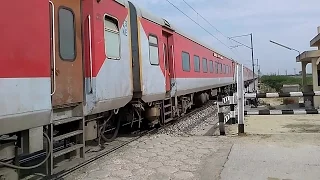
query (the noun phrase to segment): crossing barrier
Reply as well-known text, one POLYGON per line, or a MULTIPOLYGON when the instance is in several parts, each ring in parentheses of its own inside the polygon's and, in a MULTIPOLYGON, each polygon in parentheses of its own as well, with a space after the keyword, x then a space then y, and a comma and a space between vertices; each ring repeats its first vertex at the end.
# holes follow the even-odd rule
POLYGON ((282 115, 315 114, 320 114, 320 109, 301 109, 279 110, 260 110, 248 111, 244 111, 244 103, 246 99, 255 98, 274 98, 295 97, 307 97, 320 96, 320 91, 306 92, 299 92, 277 93, 244 93, 243 91, 244 87, 243 74, 242 69, 243 71, 243 65, 238 65, 237 68, 237 102, 236 102, 232 104, 237 104, 238 116, 238 132, 239 134, 244 133, 244 115, 282 115))
POLYGON ((280 93, 247 93, 245 94, 245 98, 271 98, 288 97, 305 97, 316 96, 320 96, 320 91, 316 91, 312 92, 296 92, 280 93))
POLYGON ((244 114, 247 115, 292 115, 301 114, 299 115, 306 114, 320 114, 320 110, 316 109, 295 109, 293 110, 267 110, 249 111, 245 111, 244 114))

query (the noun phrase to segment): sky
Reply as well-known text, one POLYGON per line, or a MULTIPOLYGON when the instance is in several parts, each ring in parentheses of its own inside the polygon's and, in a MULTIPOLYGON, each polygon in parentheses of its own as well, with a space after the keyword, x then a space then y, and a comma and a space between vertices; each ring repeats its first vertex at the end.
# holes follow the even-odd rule
MULTIPOLYGON (((212 36, 192 21, 173 6, 166 0, 130 0, 132 2, 153 14, 165 19, 178 28, 211 46, 226 55, 247 66, 252 67, 251 58, 251 50, 243 46, 235 47, 237 43, 230 40, 226 37, 230 37, 253 33, 254 58, 259 60, 262 74, 276 73, 285 74, 293 74, 296 67, 296 74, 301 70, 301 64, 295 61, 298 52, 288 50, 269 42, 270 39, 295 49, 301 52, 316 49, 310 47, 310 40, 317 35, 317 27, 320 26, 320 0, 184 0, 189 4, 201 15, 199 15, 182 0, 168 0, 171 2, 212 34, 212 36), (202 15, 211 25, 201 18, 202 15)), ((250 36, 247 36, 234 39, 244 44, 250 46, 250 36)))

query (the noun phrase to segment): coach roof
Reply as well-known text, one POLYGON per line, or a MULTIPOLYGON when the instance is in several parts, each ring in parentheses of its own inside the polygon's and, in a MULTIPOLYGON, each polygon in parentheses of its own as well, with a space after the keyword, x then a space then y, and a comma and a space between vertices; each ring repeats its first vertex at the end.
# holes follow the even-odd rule
POLYGON ((215 49, 211 47, 205 43, 201 41, 196 38, 186 34, 178 28, 175 26, 171 24, 166 20, 157 16, 156 16, 144 9, 138 6, 131 2, 136 7, 138 16, 142 17, 148 20, 158 24, 162 26, 166 27, 187 38, 204 47, 218 54, 223 57, 233 61, 236 62, 236 61, 229 57, 224 55, 215 49))

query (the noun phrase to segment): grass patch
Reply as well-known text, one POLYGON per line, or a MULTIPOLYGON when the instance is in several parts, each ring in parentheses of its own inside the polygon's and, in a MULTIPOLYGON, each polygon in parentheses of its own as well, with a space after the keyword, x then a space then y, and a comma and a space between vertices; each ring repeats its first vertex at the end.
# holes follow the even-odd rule
MULTIPOLYGON (((265 75, 261 77, 261 83, 262 83, 271 88, 276 90, 277 92, 281 92, 283 85, 286 84, 288 85, 299 84, 301 88, 302 86, 302 77, 300 76, 293 77, 291 76, 285 76, 269 75, 265 75)), ((312 85, 312 77, 308 77, 306 78, 307 80, 306 85, 312 85)))

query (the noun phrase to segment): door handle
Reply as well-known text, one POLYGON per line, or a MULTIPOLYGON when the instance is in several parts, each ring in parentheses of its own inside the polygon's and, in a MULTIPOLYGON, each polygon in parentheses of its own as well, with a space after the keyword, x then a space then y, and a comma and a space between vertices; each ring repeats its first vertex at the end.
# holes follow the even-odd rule
POLYGON ((172 54, 172 68, 173 74, 173 78, 175 78, 175 60, 174 51, 174 47, 172 44, 171 48, 172 54))
POLYGON ((52 8, 52 50, 53 56, 52 54, 53 58, 53 91, 51 92, 51 96, 53 96, 55 94, 56 90, 56 51, 55 46, 56 48, 55 39, 55 10, 54 3, 51 1, 48 2, 51 4, 52 8))
POLYGON ((91 17, 92 16, 88 15, 88 24, 89 40, 89 54, 90 70, 90 91, 88 92, 92 93, 93 91, 93 70, 92 55, 92 39, 91 24, 91 17))

